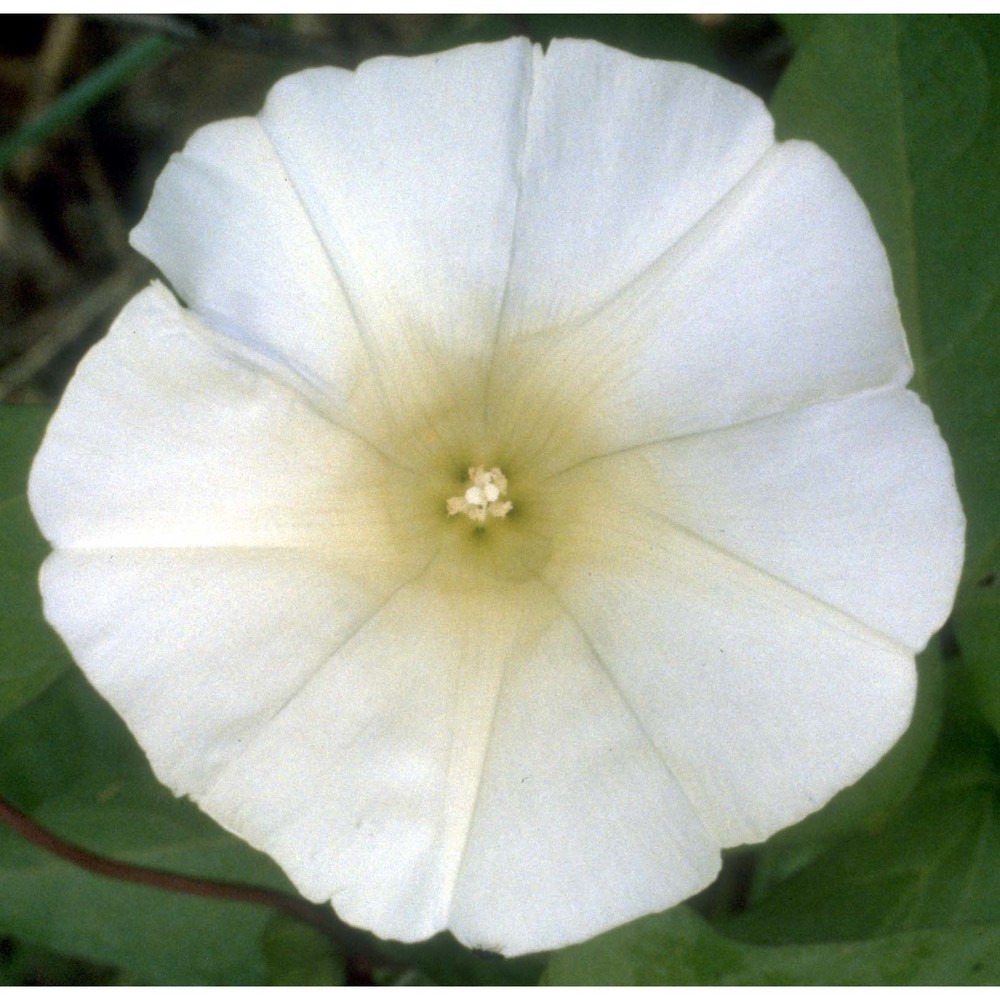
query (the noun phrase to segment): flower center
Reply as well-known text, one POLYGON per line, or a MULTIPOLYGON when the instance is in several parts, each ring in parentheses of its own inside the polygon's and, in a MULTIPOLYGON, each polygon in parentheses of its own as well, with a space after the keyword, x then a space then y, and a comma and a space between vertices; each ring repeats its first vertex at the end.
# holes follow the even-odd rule
POLYGON ((470 484, 462 495, 452 497, 447 500, 447 512, 449 516, 462 513, 475 522, 484 523, 489 517, 504 518, 512 508, 512 502, 503 499, 507 492, 507 480, 499 468, 495 467, 487 470, 479 466, 469 468, 468 473, 470 484))

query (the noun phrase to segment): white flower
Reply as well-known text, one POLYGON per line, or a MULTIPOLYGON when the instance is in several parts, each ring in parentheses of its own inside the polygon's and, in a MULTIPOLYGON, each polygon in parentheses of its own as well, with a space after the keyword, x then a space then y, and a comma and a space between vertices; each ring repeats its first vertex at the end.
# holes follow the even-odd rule
POLYGON ((815 809, 873 765, 908 724, 915 687, 914 656, 949 610, 961 563, 963 524, 948 455, 927 409, 905 387, 912 371, 885 255, 862 203, 829 157, 805 142, 776 143, 765 106, 743 89, 689 66, 643 60, 588 42, 554 42, 547 52, 517 40, 416 59, 375 59, 354 72, 311 69, 279 82, 260 115, 204 127, 165 169, 133 242, 163 270, 187 308, 158 284, 137 295, 81 365, 50 425, 29 484, 33 510, 55 550, 41 571, 46 612, 91 680, 125 718, 163 782, 277 860, 304 894, 383 936, 413 941, 449 927, 465 943, 510 954, 564 945, 685 898, 715 877, 721 847, 757 841, 815 809))

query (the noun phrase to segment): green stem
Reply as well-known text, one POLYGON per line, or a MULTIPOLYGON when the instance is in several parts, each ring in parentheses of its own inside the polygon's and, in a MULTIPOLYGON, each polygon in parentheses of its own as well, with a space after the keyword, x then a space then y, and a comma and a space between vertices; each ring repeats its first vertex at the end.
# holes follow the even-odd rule
POLYGON ((161 36, 152 36, 135 43, 117 54, 65 91, 38 116, 20 127, 11 135, 0 141, 0 174, 7 170, 14 158, 23 150, 45 140, 78 118, 108 95, 122 86, 143 69, 160 61, 176 49, 176 43, 161 36))

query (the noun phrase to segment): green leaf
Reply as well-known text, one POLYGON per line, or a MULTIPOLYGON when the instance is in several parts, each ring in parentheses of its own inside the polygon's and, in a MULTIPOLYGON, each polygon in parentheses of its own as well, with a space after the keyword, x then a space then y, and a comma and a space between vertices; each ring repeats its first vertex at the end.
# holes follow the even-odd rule
POLYGON ((0 986, 120 985, 120 980, 113 968, 99 966, 19 941, 11 937, 0 938, 0 986))
POLYGON ((879 835, 856 839, 814 860, 733 925, 733 930, 766 941, 852 939, 902 928, 952 926, 1000 919, 995 744, 976 731, 972 719, 982 715, 1000 733, 1000 609, 994 588, 1000 565, 1000 373, 998 283, 1000 276, 1000 187, 996 182, 1000 151, 1000 25, 994 18, 855 16, 821 18, 808 35, 776 92, 773 108, 781 134, 813 139, 831 153, 859 189, 887 246, 916 368, 914 386, 932 407, 951 450, 968 523, 966 571, 954 612, 953 631, 961 657, 949 662, 954 716, 944 741, 983 740, 977 760, 939 755, 932 778, 879 835))
POLYGON ((1000 585, 994 573, 979 580, 957 610, 954 623, 967 672, 972 695, 983 718, 1000 734, 1000 585))
POLYGON ((819 856, 744 913, 726 923, 725 932, 756 943, 847 941, 911 930, 1000 924, 1000 793, 996 772, 997 741, 989 729, 959 723, 960 716, 952 716, 922 783, 901 809, 894 813, 883 829, 842 841, 819 856))
POLYGON ((313 928, 282 914, 277 914, 268 922, 263 941, 263 951, 267 968, 267 984, 274 986, 308 986, 345 985, 345 960, 332 949, 330 941, 313 928))
POLYGON ((3 442, 3 461, 0 465, 0 503, 12 497, 23 495, 31 463, 40 443, 51 412, 47 407, 26 404, 22 405, 0 404, 0 438, 3 442))
POLYGON ((833 155, 861 193, 887 246, 916 369, 914 385, 933 409, 954 457, 959 488, 968 518, 967 579, 978 579, 986 553, 996 552, 1000 531, 1000 439, 997 401, 1000 397, 997 284, 1000 277, 1000 186, 996 182, 1000 150, 1000 22, 990 17, 879 16, 824 16, 811 32, 777 88, 772 108, 782 135, 812 139, 833 155))
POLYGON ((815 13, 784 13, 775 15, 784 32, 795 46, 800 46, 806 41, 822 18, 822 15, 815 13))
MULTIPOLYGON (((261 940, 269 914, 264 908, 165 892, 91 875, 23 843, 4 837, 0 839, 5 856, 0 876, 0 891, 5 897, 0 910, 0 926, 28 941, 93 961, 126 968, 142 982, 150 985, 217 984, 256 984, 265 980, 265 966, 261 956, 261 940)), ((151 831, 147 841, 129 851, 129 860, 152 864, 190 866, 190 860, 212 860, 211 869, 225 869, 225 854, 216 843, 155 840, 151 831)), ((71 836, 90 832, 83 816, 68 814, 62 828, 71 836)), ((116 818, 113 811, 104 814, 110 819, 116 818)))
POLYGON ((952 930, 908 932, 864 942, 766 947, 732 941, 711 928, 702 918, 681 906, 671 911, 643 919, 553 955, 542 981, 548 985, 891 985, 994 984, 1000 976, 1000 925, 969 927, 952 930))
POLYGON ((378 951, 394 961, 397 967, 408 967, 419 972, 403 974, 402 981, 397 973, 386 979, 386 984, 397 983, 408 985, 536 985, 543 968, 543 962, 537 955, 509 959, 490 953, 474 951, 459 944, 450 933, 441 933, 426 941, 413 944, 401 944, 394 942, 379 942, 378 951))
POLYGON ((31 462, 40 443, 50 412, 47 408, 24 405, 0 405, 0 445, 4 457, 0 467, 0 719, 36 696, 70 667, 71 661, 62 643, 43 619, 37 581, 39 567, 48 549, 36 526, 27 504, 26 485, 31 462))
MULTIPOLYGON (((288 883, 273 863, 218 827, 189 803, 177 799, 157 783, 121 722, 75 671, 0 724, 0 792, 50 831, 72 843, 122 862, 207 878, 246 882, 288 890, 288 883)), ((151 984, 220 983, 258 983, 266 981, 267 965, 262 948, 271 911, 266 907, 202 898, 136 885, 86 872, 0 827, 0 928, 20 939, 54 951, 124 968, 139 980, 151 984)))

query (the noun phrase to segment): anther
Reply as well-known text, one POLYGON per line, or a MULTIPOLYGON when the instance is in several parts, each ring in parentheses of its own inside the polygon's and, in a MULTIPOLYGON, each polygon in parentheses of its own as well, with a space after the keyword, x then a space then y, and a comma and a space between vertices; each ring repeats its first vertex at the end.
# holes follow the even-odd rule
POLYGON ((499 468, 484 469, 482 466, 469 468, 468 473, 471 484, 461 496, 453 497, 447 500, 447 512, 449 516, 463 513, 475 522, 484 523, 489 517, 504 518, 512 508, 512 502, 502 499, 507 493, 507 480, 499 468))

